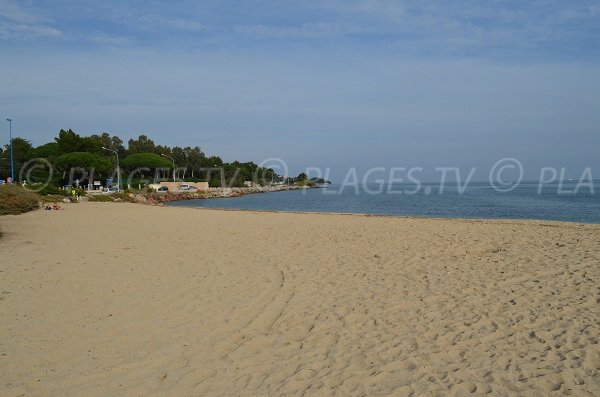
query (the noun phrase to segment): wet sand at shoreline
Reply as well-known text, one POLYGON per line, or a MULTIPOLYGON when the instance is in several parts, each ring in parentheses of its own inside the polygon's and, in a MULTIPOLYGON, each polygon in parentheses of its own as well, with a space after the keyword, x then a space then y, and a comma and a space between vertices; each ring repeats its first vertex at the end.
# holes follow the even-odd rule
POLYGON ((67 204, 64 211, 42 211, 0 218, 0 316, 0 394, 9 396, 74 395, 98 396, 231 395, 564 396, 600 396, 600 226, 538 221, 487 221, 209 210, 116 203, 67 204))

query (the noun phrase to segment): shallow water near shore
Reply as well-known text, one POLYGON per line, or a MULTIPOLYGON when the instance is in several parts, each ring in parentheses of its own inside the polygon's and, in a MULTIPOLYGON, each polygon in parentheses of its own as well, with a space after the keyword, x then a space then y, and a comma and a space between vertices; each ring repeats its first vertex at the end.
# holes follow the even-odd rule
POLYGON ((442 186, 438 184, 422 185, 417 193, 411 193, 415 190, 415 185, 403 184, 379 186, 374 184, 360 187, 333 185, 324 188, 288 191, 266 194, 253 194, 235 198, 223 199, 202 199, 172 202, 170 206, 181 206, 232 209, 284 211, 357 213, 384 215, 451 218, 512 219, 525 219, 548 220, 589 223, 600 223, 600 193, 594 189, 600 182, 594 184, 592 188, 588 186, 577 189, 576 182, 565 182, 561 185, 557 184, 546 184, 540 189, 537 182, 520 184, 509 192, 498 192, 485 183, 471 184, 461 193, 457 186, 442 186))

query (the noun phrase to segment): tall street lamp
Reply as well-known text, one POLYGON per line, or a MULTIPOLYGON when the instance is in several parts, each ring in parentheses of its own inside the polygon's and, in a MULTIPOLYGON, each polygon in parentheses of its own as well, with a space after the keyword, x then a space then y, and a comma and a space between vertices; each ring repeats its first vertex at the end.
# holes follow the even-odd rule
POLYGON ((173 157, 163 154, 160 155, 167 158, 168 158, 172 160, 173 168, 173 182, 177 181, 175 179, 175 163, 173 157))
POLYGON ((5 120, 9 122, 9 128, 10 148, 10 153, 11 173, 11 179, 13 183, 15 183, 14 172, 13 148, 12 131, 12 119, 8 118, 5 120))
POLYGON ((121 189, 121 184, 120 171, 119 160, 119 156, 117 151, 103 146, 102 149, 112 152, 116 155, 117 165, 117 172, 118 186, 119 192, 121 189))

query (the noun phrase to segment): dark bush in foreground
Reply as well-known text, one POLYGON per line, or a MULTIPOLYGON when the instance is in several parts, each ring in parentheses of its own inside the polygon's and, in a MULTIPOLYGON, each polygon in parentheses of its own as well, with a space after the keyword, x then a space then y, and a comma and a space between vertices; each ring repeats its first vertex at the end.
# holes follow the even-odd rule
POLYGON ((27 190, 19 186, 13 185, 0 185, 0 215, 15 215, 27 212, 35 209, 39 207, 39 199, 38 195, 27 190))
POLYGON ((36 185, 28 186, 29 189, 36 192, 39 195, 45 196, 48 195, 61 195, 65 193, 63 190, 54 185, 50 184, 45 184, 47 185, 36 185))

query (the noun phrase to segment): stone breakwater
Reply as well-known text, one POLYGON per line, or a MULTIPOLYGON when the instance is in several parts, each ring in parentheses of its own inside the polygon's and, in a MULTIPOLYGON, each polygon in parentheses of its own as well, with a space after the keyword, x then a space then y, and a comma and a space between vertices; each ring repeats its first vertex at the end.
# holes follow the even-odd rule
POLYGON ((224 198, 238 197, 249 194, 274 192, 292 190, 296 190, 306 188, 301 186, 295 186, 279 185, 277 186, 238 187, 226 188, 211 188, 207 191, 185 192, 169 192, 161 193, 157 192, 142 194, 137 194, 131 193, 127 196, 132 200, 130 201, 155 205, 162 204, 174 201, 197 199, 224 198))

